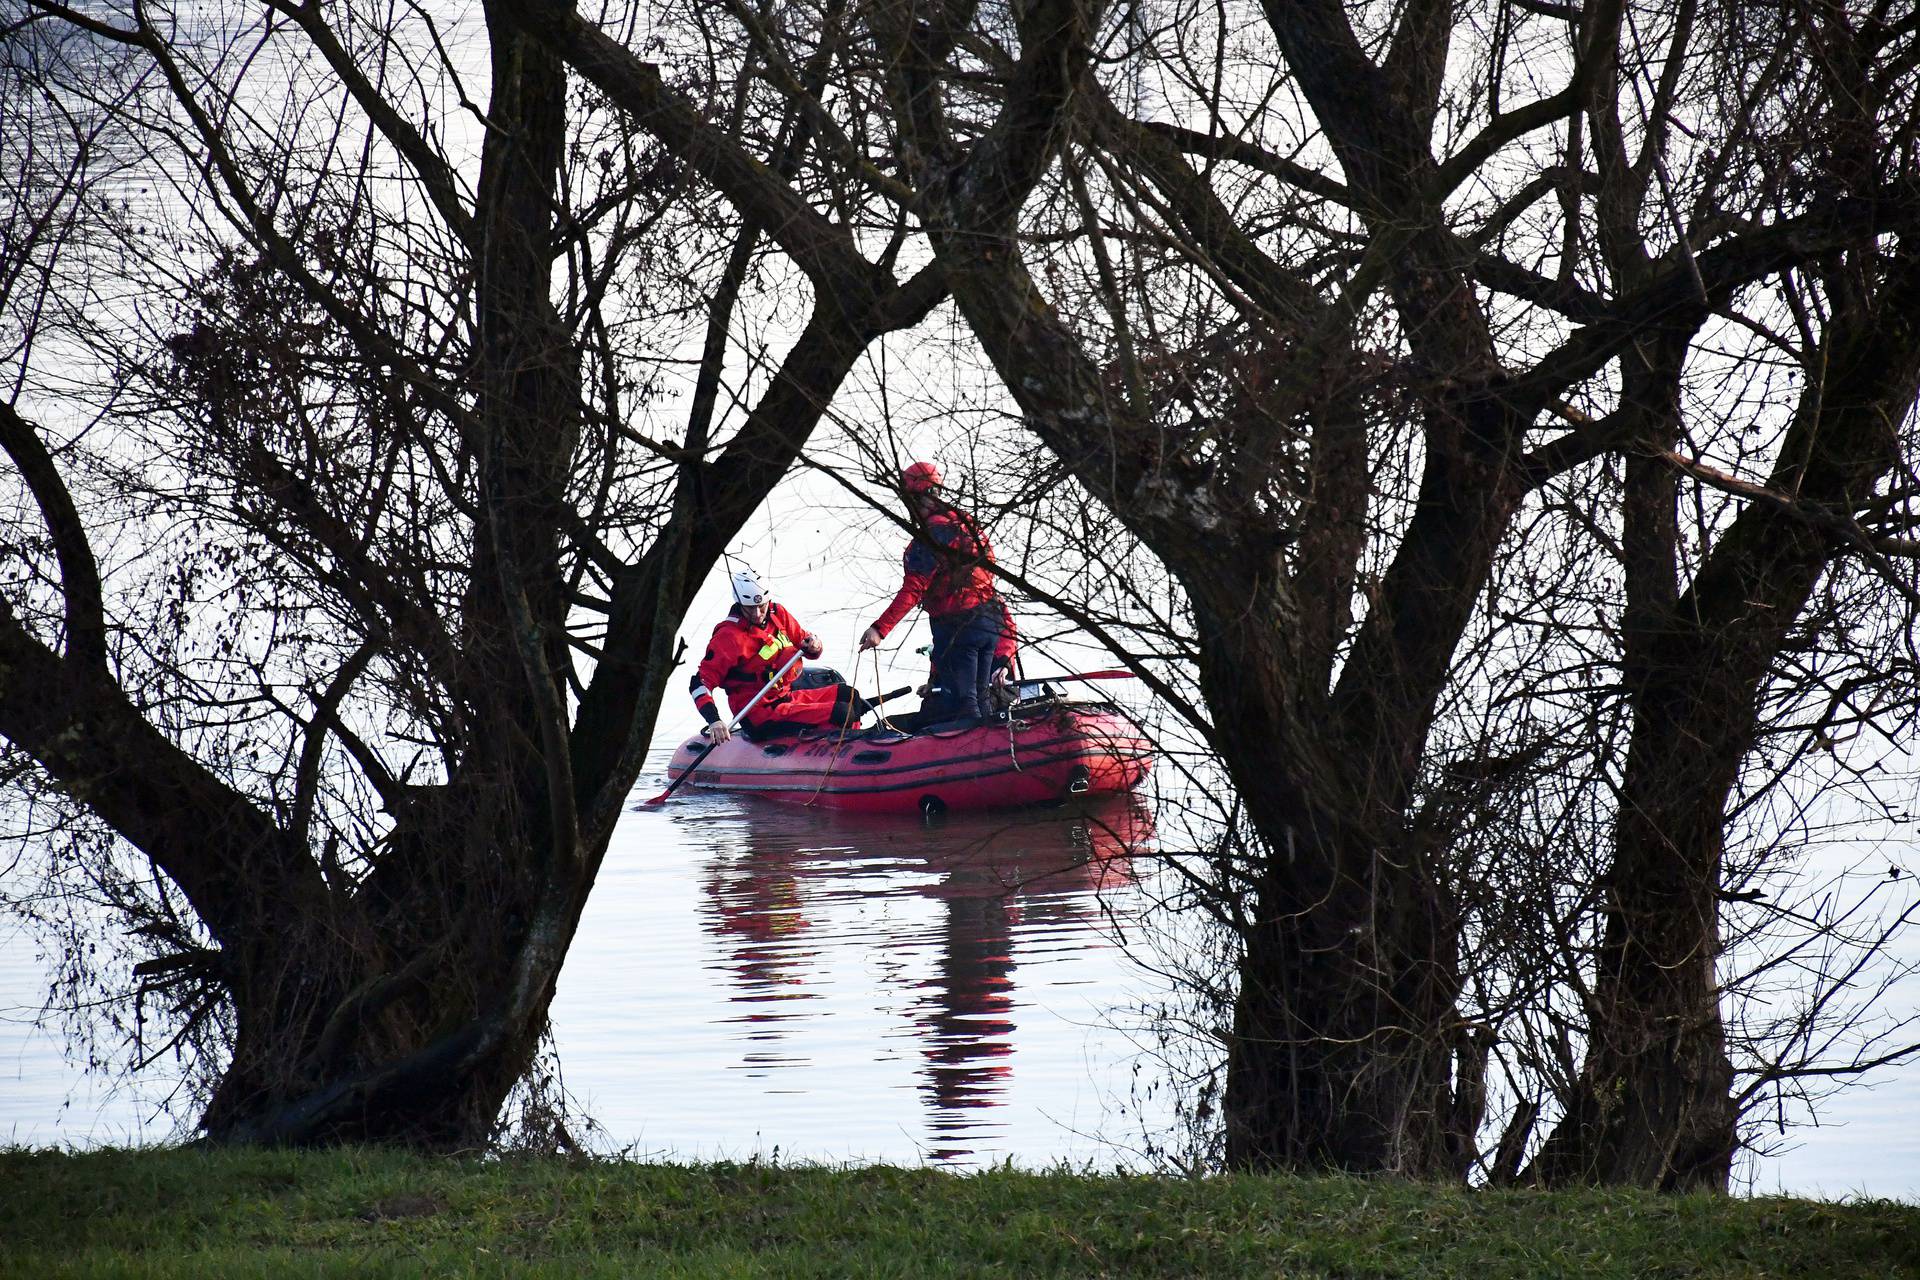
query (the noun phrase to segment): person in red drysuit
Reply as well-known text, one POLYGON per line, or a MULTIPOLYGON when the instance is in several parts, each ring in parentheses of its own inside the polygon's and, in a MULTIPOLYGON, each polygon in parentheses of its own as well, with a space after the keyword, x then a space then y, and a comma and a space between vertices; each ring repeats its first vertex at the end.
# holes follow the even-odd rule
MULTIPOLYGON (((713 689, 723 689, 736 716, 793 656, 796 648, 807 658, 819 658, 825 647, 782 606, 775 603, 752 572, 742 571, 732 577, 736 605, 716 627, 704 656, 692 676, 689 686, 696 706, 707 723, 705 733, 715 744, 727 741, 732 733, 714 701, 713 689)), ((741 722, 755 736, 822 725, 853 728, 869 708, 864 699, 844 683, 804 689, 794 687, 803 664, 795 664, 741 722)))
POLYGON ((929 718, 979 719, 992 712, 991 686, 1009 679, 1012 661, 1011 617, 995 590, 992 546, 977 522, 941 497, 942 477, 933 463, 915 462, 903 470, 900 485, 926 531, 910 540, 904 555, 904 584, 884 612, 860 637, 860 649, 874 648, 917 603, 927 611, 933 635, 934 685, 939 691, 935 707, 927 709, 929 718), (995 657, 1004 648, 1004 665, 995 657))

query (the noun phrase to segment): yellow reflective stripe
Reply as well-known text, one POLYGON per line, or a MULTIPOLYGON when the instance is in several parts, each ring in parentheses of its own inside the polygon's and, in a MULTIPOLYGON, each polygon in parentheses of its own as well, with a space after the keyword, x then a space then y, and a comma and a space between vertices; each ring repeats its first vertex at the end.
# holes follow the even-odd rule
POLYGON ((764 660, 769 659, 785 649, 791 647, 791 643, 783 632, 779 632, 758 650, 758 657, 764 660))

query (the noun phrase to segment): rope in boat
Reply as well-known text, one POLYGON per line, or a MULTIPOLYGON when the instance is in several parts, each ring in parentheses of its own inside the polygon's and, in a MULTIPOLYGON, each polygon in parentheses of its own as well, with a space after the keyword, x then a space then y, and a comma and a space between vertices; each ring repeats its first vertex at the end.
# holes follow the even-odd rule
MULTIPOLYGON (((848 718, 843 718, 839 728, 839 732, 828 754, 827 762, 814 791, 801 807, 811 807, 817 802, 831 778, 838 759, 838 755, 853 727, 848 718)), ((872 652, 877 690, 881 682, 878 651, 875 648, 872 652)), ((880 704, 876 705, 880 723, 892 730, 892 725, 885 719, 883 694, 880 704)), ((854 684, 849 687, 857 692, 858 672, 858 636, 853 642, 856 656, 854 684)))
MULTIPOLYGON (((833 774, 840 752, 852 730, 852 724, 843 720, 829 752, 827 762, 814 791, 801 807, 810 807, 818 801, 833 774)), ((1011 701, 1004 713, 1007 727, 1010 765, 1015 772, 1025 773, 1017 754, 1017 724, 1011 701)), ((873 704, 878 726, 897 733, 902 732, 893 725, 885 711, 886 695, 882 692, 877 702, 873 704)), ((877 647, 869 652, 873 662, 875 686, 878 691, 884 682, 877 647)), ((968 730, 962 729, 946 734, 931 734, 926 736, 937 738, 958 736, 968 730)), ((1011 681, 1015 688, 1017 701, 1018 676, 1010 672, 1011 681)), ((857 690, 858 660, 856 656, 854 686, 857 690)), ((858 654, 858 637, 853 643, 858 654)))
MULTIPOLYGON (((886 694, 882 691, 878 702, 874 704, 878 725, 890 731, 899 732, 892 724, 885 712, 886 694)), ((872 659, 876 689, 880 690, 884 682, 882 675, 877 645, 875 648, 868 651, 872 659)), ((858 679, 858 659, 856 655, 855 684, 858 679)))

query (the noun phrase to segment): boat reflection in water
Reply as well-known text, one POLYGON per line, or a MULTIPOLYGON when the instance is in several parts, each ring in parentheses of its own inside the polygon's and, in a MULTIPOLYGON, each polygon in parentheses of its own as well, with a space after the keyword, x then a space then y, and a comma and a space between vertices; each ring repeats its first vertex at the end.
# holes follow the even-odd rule
POLYGON ((1021 1010, 1034 1007, 1015 987, 1020 966, 1113 946, 1112 926, 1137 895, 1101 895, 1134 885, 1133 861, 1151 835, 1150 817, 1128 796, 1068 809, 953 816, 933 826, 905 818, 852 818, 755 803, 741 841, 715 850, 702 869, 704 928, 719 942, 747 1046, 741 1068, 767 1075, 807 1060, 806 1038, 819 1033, 808 1006, 833 979, 824 971, 852 947, 878 979, 873 990, 893 1002, 898 1024, 918 1042, 918 1088, 927 1105, 929 1138, 922 1151, 930 1161, 963 1161, 975 1153, 972 1143, 997 1130, 990 1110, 1003 1105, 1014 1074, 1021 1010))

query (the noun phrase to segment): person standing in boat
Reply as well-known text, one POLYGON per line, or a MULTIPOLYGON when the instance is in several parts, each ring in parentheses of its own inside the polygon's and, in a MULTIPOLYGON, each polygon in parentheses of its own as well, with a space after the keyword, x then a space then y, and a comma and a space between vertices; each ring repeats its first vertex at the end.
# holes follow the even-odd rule
POLYGON ((993 547, 976 520, 944 499, 941 473, 932 462, 916 462, 902 470, 901 487, 923 530, 910 540, 904 554, 904 584, 878 619, 863 633, 858 644, 862 651, 877 646, 917 603, 929 614, 937 706, 929 709, 926 719, 981 719, 992 711, 992 684, 1006 679, 1011 666, 1010 616, 995 589, 993 547), (1006 647, 1006 664, 996 663, 996 651, 1006 647))
MULTIPOLYGON (((798 649, 805 658, 820 658, 825 646, 782 606, 774 602, 753 572, 743 570, 732 576, 735 605, 714 630, 707 649, 690 682, 691 697, 707 725, 704 733, 715 743, 725 742, 732 735, 714 700, 713 689, 724 689, 731 709, 743 708, 776 675, 798 649)), ((795 688, 802 664, 795 664, 742 722, 751 736, 764 736, 816 726, 855 727, 870 707, 849 685, 833 684, 812 688, 795 688)))
MULTIPOLYGON (((1012 700, 1011 682, 1017 678, 1017 659, 1018 636, 1017 629, 1004 596, 997 596, 1000 613, 1000 635, 995 644, 991 670, 991 684, 987 701, 981 702, 983 713, 991 707, 996 708, 1012 700)), ((938 696, 941 687, 939 674, 937 669, 930 671, 927 683, 918 687, 920 697, 938 696)))

